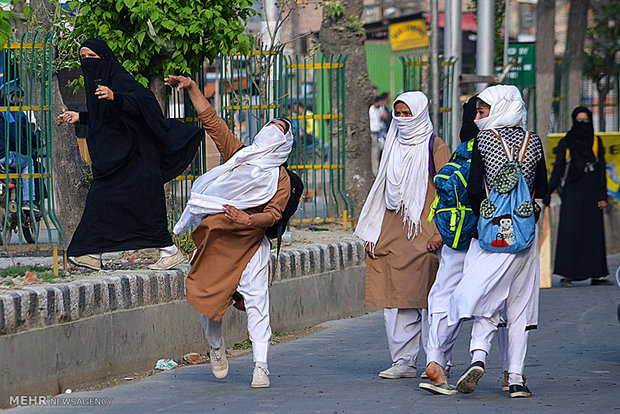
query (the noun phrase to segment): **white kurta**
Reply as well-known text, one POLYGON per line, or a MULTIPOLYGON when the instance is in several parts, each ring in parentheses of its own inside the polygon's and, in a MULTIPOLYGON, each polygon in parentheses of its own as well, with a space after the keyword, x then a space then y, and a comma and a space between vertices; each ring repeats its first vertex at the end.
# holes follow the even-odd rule
POLYGON ((510 316, 525 312, 526 327, 536 327, 538 319, 539 277, 540 279, 539 264, 538 237, 536 235, 534 242, 530 248, 521 252, 513 254, 507 253, 493 253, 483 250, 476 239, 472 241, 465 260, 463 277, 451 296, 449 303, 448 321, 450 325, 456 324, 459 320, 478 316, 491 317, 502 308, 512 290, 522 292, 522 296, 513 298, 512 305, 513 309, 507 309, 507 325, 509 329, 512 322, 510 316))

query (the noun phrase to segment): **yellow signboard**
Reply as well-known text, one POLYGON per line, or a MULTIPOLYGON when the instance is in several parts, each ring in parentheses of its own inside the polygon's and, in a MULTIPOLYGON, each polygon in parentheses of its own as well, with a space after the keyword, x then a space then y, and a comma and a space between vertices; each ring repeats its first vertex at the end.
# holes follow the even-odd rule
MULTIPOLYGON (((620 132, 601 132, 596 134, 601 138, 605 151, 605 156, 607 176, 607 190, 610 201, 620 208, 620 132)), ((551 174, 553 162, 555 161, 555 150, 560 140, 566 134, 548 134, 548 145, 547 166, 549 174, 551 174)))
POLYGON ((392 50, 396 51, 424 47, 428 46, 429 42, 428 31, 426 20, 413 20, 411 21, 395 23, 389 25, 388 30, 390 42, 392 50))

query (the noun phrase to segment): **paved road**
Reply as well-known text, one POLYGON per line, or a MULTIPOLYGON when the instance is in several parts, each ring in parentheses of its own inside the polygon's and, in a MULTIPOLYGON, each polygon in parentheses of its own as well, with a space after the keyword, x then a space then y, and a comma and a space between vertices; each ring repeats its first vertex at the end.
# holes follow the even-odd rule
MULTIPOLYGON (((579 286, 571 288, 554 288, 541 291, 541 306, 540 329, 531 333, 526 372, 534 397, 527 399, 511 399, 500 390, 501 369, 495 347, 488 361, 488 369, 474 394, 449 397, 431 395, 418 389, 419 379, 384 380, 376 375, 390 364, 381 313, 377 312, 359 317, 325 323, 324 330, 303 338, 273 347, 270 356, 272 388, 256 390, 249 387, 251 379, 251 354, 230 361, 230 375, 223 381, 215 380, 207 365, 190 366, 163 373, 135 382, 95 392, 73 392, 72 398, 112 398, 111 405, 104 407, 89 407, 87 412, 124 413, 201 413, 205 412, 238 413, 375 413, 386 412, 409 413, 490 413, 499 412, 522 413, 620 413, 620 324, 617 319, 616 308, 620 298, 620 289, 612 286, 602 287, 579 286)), ((456 344, 454 382, 467 364, 468 325, 456 344)), ((85 407, 27 407, 8 411, 18 413, 83 412, 85 407)))

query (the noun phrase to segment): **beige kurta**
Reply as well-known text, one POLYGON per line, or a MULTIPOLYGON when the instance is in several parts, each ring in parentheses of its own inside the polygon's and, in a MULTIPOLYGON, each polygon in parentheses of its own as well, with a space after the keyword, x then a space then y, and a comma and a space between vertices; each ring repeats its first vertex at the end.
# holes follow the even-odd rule
MULTIPOLYGON (((251 227, 231 222, 223 213, 205 216, 191 235, 197 248, 191 262, 192 266, 186 282, 188 303, 204 315, 216 321, 221 320, 239 283, 243 271, 257 250, 265 234, 266 227, 251 227)), ((219 118, 214 108, 210 107, 199 115, 205 129, 216 145, 224 160, 226 161, 244 145, 232 134, 223 120, 219 118)), ((285 169, 280 167, 278 187, 275 195, 266 205, 246 210, 248 214, 269 213, 272 219, 270 226, 280 219, 290 194, 290 180, 285 169)))
MULTIPOLYGON (((366 304, 370 306, 396 308, 428 308, 428 295, 434 282, 439 263, 437 256, 433 253, 428 252, 426 247, 427 243, 434 235, 439 234, 434 223, 427 221, 431 205, 435 197, 435 186, 430 176, 426 195, 425 206, 421 216, 421 233, 412 240, 407 239, 407 230, 404 226, 402 214, 390 210, 386 210, 380 235, 375 248, 376 260, 367 256, 366 267, 366 304)), ((440 138, 436 137, 433 148, 433 156, 436 172, 449 161, 451 154, 450 148, 440 138)))

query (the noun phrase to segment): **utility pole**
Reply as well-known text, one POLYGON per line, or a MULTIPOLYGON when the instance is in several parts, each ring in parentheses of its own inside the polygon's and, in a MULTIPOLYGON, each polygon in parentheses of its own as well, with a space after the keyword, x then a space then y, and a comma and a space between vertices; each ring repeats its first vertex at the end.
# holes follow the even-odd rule
MULTIPOLYGON (((452 103, 451 101, 452 127, 451 134, 452 138, 449 143, 454 151, 459 142, 459 137, 461 121, 461 106, 460 97, 461 93, 460 80, 462 69, 462 9, 462 0, 451 0, 450 4, 451 12, 451 18, 450 22, 451 30, 451 55, 454 59, 453 76, 452 103)), ((446 26, 448 25, 446 20, 446 26)))
POLYGON ((432 108, 431 112, 433 127, 435 134, 438 134, 440 109, 439 95, 439 61, 438 57, 439 53, 438 36, 439 32, 438 15, 438 0, 431 0, 431 38, 430 59, 431 79, 432 95, 431 100, 432 108))
MULTIPOLYGON (((476 45, 476 74, 480 76, 494 76, 494 0, 479 0, 477 17, 478 23, 478 29, 476 45)), ((485 89, 489 83, 478 83, 476 89, 478 93, 485 89)))
POLYGON ((505 0, 505 7, 504 30, 504 37, 503 60, 503 70, 508 64, 508 57, 509 37, 510 17, 511 19, 510 12, 510 0, 505 0))

